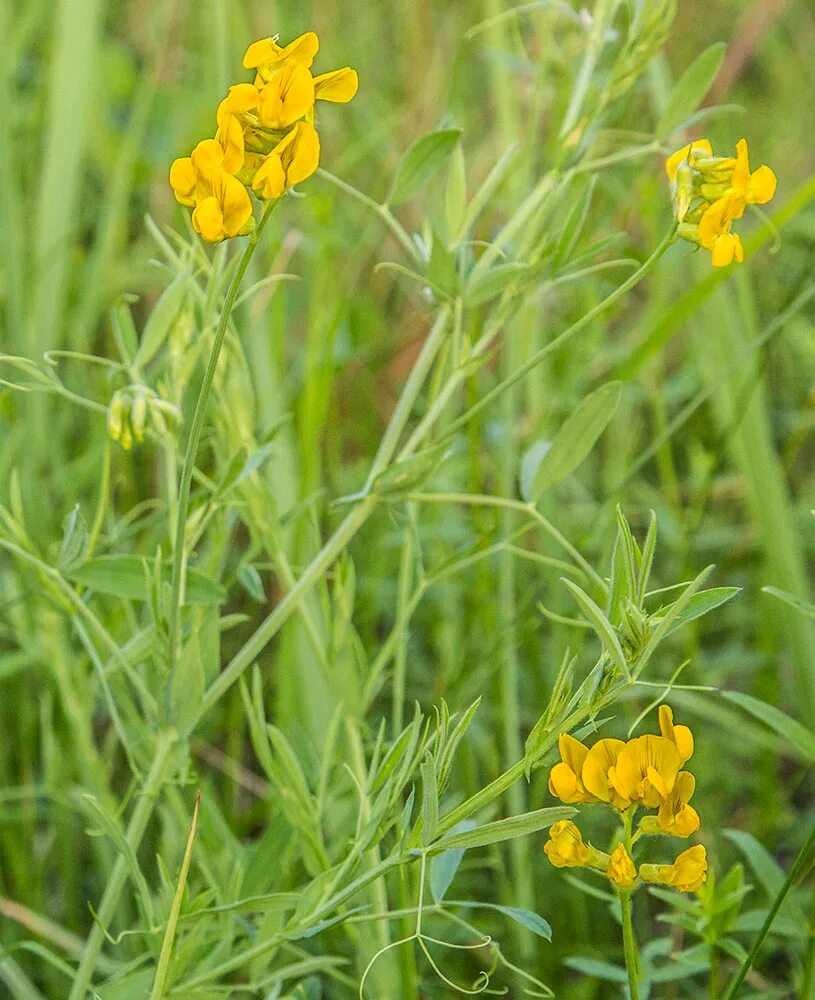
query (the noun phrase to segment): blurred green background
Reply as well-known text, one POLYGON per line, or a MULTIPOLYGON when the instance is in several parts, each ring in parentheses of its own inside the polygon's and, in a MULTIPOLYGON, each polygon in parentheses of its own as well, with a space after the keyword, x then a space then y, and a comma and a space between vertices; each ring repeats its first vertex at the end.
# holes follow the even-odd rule
MULTIPOLYGON (((690 629, 656 674, 663 680, 688 656, 683 682, 741 689, 778 706, 815 728, 815 633, 808 617, 761 590, 770 584, 812 600, 815 314, 811 301, 754 351, 749 345, 811 280, 815 229, 815 9, 805 0, 680 1, 670 41, 639 84, 624 125, 648 133, 675 79, 702 49, 721 39, 729 49, 707 102, 739 106, 699 126, 720 151, 746 135, 754 164, 772 164, 780 180, 771 212, 791 203, 777 254, 766 243, 744 267, 712 278, 708 262, 681 243, 611 318, 596 322, 564 353, 523 381, 510 411, 494 405, 466 432, 455 470, 471 492, 501 492, 507 478, 500 457, 508 441, 516 455, 558 425, 593 385, 620 375, 628 383, 621 409, 587 464, 548 501, 546 514, 601 573, 607 573, 618 502, 641 534, 653 507, 660 528, 656 586, 690 578, 715 562, 714 583, 742 587, 740 597, 690 629)), ((498 0, 254 3, 243 0, 0 1, 0 350, 36 360, 54 347, 107 356, 114 350, 109 308, 127 292, 140 328, 167 280, 144 216, 184 233, 190 223, 166 183, 170 163, 213 130, 215 107, 229 84, 246 79, 240 61, 247 42, 278 31, 284 41, 310 28, 321 36, 320 71, 350 64, 360 71, 360 91, 351 105, 322 112, 322 166, 378 201, 384 198, 399 157, 416 137, 443 124, 461 126, 469 184, 474 189, 511 141, 540 143, 534 171, 544 169, 569 97, 584 43, 577 17, 543 5, 468 37, 476 24, 509 8, 498 0)), ((392 405, 427 330, 428 304, 413 286, 374 265, 401 252, 373 214, 318 176, 280 208, 252 269, 256 280, 273 268, 299 276, 246 307, 240 324, 253 380, 258 436, 291 415, 277 446, 274 485, 277 504, 284 512, 317 495, 332 499, 358 488, 392 405)), ((3 556, 0 568, 0 790, 0 892, 83 936, 104 879, 88 862, 84 819, 48 799, 12 794, 33 786, 84 787, 88 781, 63 689, 82 677, 60 678, 60 641, 36 606, 38 583, 3 556)), ((457 711, 484 693, 458 779, 462 792, 485 784, 513 757, 505 739, 501 678, 509 631, 521 678, 519 746, 537 717, 566 646, 579 655, 593 644, 583 632, 544 619, 538 602, 562 616, 574 614, 556 573, 530 562, 515 575, 511 617, 497 600, 495 566, 486 561, 430 590, 415 615, 409 640, 405 701, 429 708, 443 698, 457 711)), ((697 802, 711 859, 723 869, 742 855, 720 832, 728 826, 748 830, 787 866, 815 818, 811 767, 782 740, 716 696, 685 691, 672 702, 697 733, 697 802)), ((58 365, 66 386, 100 403, 98 412, 51 397, 0 390, 0 500, 23 509, 31 539, 43 554, 58 550, 63 518, 76 504, 94 510, 111 387, 104 370, 72 361, 58 365)), ((537 844, 528 846, 533 884, 519 887, 510 852, 465 860, 458 897, 492 893, 511 905, 521 890, 553 924, 555 939, 530 958, 530 941, 517 945, 540 975, 568 998, 607 997, 603 982, 563 970, 564 957, 614 955, 616 937, 603 904, 579 894, 549 868, 537 844)), ((671 210, 660 155, 616 166, 599 177, 589 227, 598 238, 621 229, 628 235, 621 254, 645 259, 671 224, 671 210)), ((357 631, 371 658, 392 628, 403 527, 381 514, 375 544, 356 544, 357 631)), ((429 563, 495 538, 502 524, 495 512, 445 508, 423 511, 420 529, 429 563)), ((323 731, 330 702, 314 695, 308 668, 274 677, 275 718, 307 745, 323 731)), ((121 512, 161 494, 165 471, 151 449, 112 453, 111 485, 121 512)), ((525 321, 534 338, 545 338, 591 307, 618 279, 603 276, 542 298, 525 321)), ((201 735, 205 744, 249 762, 237 694, 201 735)), ((399 210, 411 233, 441 211, 441 183, 399 210)), ((225 783, 221 799, 237 837, 253 838, 257 817, 225 783)), ((502 186, 483 223, 487 239, 530 174, 502 186)), ((288 541, 295 565, 306 560, 322 523, 307 523, 288 541)), ((50 997, 60 995, 35 956, 18 953, 19 963, 50 997)), ((530 809, 550 801, 539 774, 515 804, 530 809)), ((297 659, 303 642, 292 627, 275 656, 297 659)), ((370 712, 371 723, 392 712, 388 687, 370 712)), ((110 545, 140 536, 141 524, 109 533, 110 545)), ((89 735, 103 742, 107 723, 97 705, 89 735)), ((0 940, 10 946, 22 933, 6 914, 0 940)), ((485 369, 468 390, 477 395, 495 380, 485 369)), ((792 961, 779 940, 779 976, 792 961)))

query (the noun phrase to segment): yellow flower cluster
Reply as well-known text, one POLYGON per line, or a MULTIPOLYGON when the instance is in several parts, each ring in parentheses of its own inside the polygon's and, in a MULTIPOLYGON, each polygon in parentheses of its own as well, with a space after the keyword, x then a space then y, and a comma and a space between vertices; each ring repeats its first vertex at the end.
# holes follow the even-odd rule
POLYGON ((678 224, 678 235, 710 251, 713 266, 726 267, 734 260, 743 261, 743 248, 739 235, 730 231, 732 222, 742 217, 748 204, 766 204, 775 195, 776 175, 770 167, 763 165, 751 172, 746 139, 737 142, 736 157, 714 157, 711 144, 707 139, 698 139, 679 149, 666 160, 665 167, 671 185, 675 216, 678 224))
MULTIPOLYGON (((606 803, 627 817, 627 830, 638 807, 656 810, 656 815, 643 816, 629 846, 644 835, 671 835, 685 838, 699 830, 700 820, 696 811, 689 803, 695 789, 695 780, 691 772, 682 769, 693 753, 694 743, 690 728, 673 724, 673 712, 668 705, 659 708, 660 735, 644 735, 630 740, 602 739, 589 747, 567 734, 561 734, 559 741, 561 761, 552 768, 549 779, 549 792, 567 804, 606 803)), ((552 864, 558 867, 591 867, 605 872, 614 885, 621 889, 631 889, 639 880, 672 886, 683 891, 695 891, 705 881, 707 868, 705 847, 695 846, 681 853, 672 865, 641 865, 638 872, 625 844, 619 843, 610 856, 584 843, 579 830, 572 821, 562 821, 550 827, 550 838, 544 849, 552 864)))
POLYGON ((315 100, 346 104, 355 95, 358 85, 357 72, 348 67, 313 77, 311 67, 320 44, 316 33, 308 31, 283 48, 271 37, 250 44, 243 59, 244 68, 256 71, 254 82, 234 84, 218 107, 216 136, 199 142, 190 156, 174 160, 169 180, 178 202, 193 208, 193 229, 211 243, 250 232, 255 225, 248 187, 262 200, 279 199, 287 189, 311 176, 319 164, 320 144, 315 125, 315 100))

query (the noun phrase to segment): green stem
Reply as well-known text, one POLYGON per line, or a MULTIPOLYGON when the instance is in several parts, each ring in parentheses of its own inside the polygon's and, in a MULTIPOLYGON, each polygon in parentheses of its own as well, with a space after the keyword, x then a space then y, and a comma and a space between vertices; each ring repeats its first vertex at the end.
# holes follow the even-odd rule
MULTIPOLYGON (((128 863, 124 855, 120 854, 112 870, 96 913, 96 921, 86 941, 68 1000, 86 1000, 87 995, 100 951, 105 938, 107 925, 111 922, 128 874, 128 863)), ((177 737, 173 730, 165 730, 160 734, 153 761, 125 834, 125 839, 129 848, 135 852, 140 844, 153 810, 156 798, 164 782, 173 746, 177 737)))
MULTIPOLYGON (((621 905, 624 953, 630 992, 630 1000, 639 1000, 639 959, 636 939, 633 928, 632 915, 632 889, 618 891, 621 905)), ((633 821, 637 806, 632 806, 623 812, 624 834, 624 846, 630 858, 633 844, 632 833, 633 821)))
POLYGON ((184 574, 186 563, 185 536, 190 496, 190 489, 196 457, 217 366, 235 300, 244 276, 263 230, 278 201, 274 200, 267 203, 257 227, 251 235, 227 290, 202 384, 197 399, 186 447, 178 493, 172 568, 170 604, 168 620, 168 665, 171 676, 178 659, 179 649, 180 617, 184 574))
POLYGON ((354 187, 322 168, 318 168, 317 174, 322 177, 365 206, 382 220, 405 250, 414 261, 418 260, 418 254, 416 245, 396 218, 390 211, 388 206, 377 202, 354 187))
POLYGON ((638 963, 637 946, 632 923, 632 905, 631 892, 622 890, 619 894, 622 913, 623 939, 626 966, 631 1000, 639 1000, 638 979, 638 963))
POLYGON ((755 940, 737 975, 725 995, 724 1000, 734 1000, 757 956, 759 950, 773 923, 786 897, 799 875, 815 843, 815 828, 814 826, 805 843, 801 849, 784 883, 775 899, 755 940))
MULTIPOLYGON (((477 403, 454 420, 446 430, 445 437, 451 435, 462 425, 470 421, 472 417, 532 370, 548 356, 561 347, 563 343, 583 329, 598 316, 613 305, 644 278, 653 268, 676 238, 676 226, 672 226, 656 249, 638 269, 609 295, 554 339, 529 357, 525 363, 483 395, 477 403)), ((479 344, 473 353, 479 353, 479 344)))
POLYGON ((448 309, 443 307, 408 378, 380 445, 359 502, 345 518, 325 545, 315 557, 292 588, 235 655, 205 693, 201 708, 201 715, 205 714, 254 661, 313 587, 365 523, 377 504, 377 497, 369 492, 378 475, 390 462, 425 379, 447 332, 448 309))

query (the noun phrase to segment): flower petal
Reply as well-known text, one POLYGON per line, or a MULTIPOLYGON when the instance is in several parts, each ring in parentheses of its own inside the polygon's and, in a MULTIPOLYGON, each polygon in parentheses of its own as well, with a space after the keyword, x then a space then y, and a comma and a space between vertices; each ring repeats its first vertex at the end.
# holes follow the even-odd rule
POLYGON ((314 79, 316 99, 337 103, 347 103, 354 97, 358 89, 358 76, 355 70, 348 67, 318 75, 314 79))
POLYGON ((221 241, 225 235, 223 225, 223 213, 217 197, 211 196, 202 200, 195 209, 192 216, 192 222, 194 230, 201 235, 204 240, 214 243, 221 241))
POLYGON ((776 192, 777 180, 775 173, 769 166, 763 165, 750 175, 747 197, 747 202, 754 204, 765 204, 773 198, 776 192))
POLYGON ((176 198, 181 204, 191 207, 195 205, 195 199, 196 177, 190 156, 176 159, 171 166, 169 177, 170 183, 176 198))

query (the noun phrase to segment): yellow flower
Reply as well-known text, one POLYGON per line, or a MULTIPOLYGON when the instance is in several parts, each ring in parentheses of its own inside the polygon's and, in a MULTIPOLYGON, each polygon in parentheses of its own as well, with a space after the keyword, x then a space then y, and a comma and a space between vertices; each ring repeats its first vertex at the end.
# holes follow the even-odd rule
POLYGON ((358 74, 348 66, 341 69, 321 74, 314 78, 315 94, 317 99, 335 103, 348 103, 356 94, 358 87, 358 74))
POLYGON ((584 843, 580 831, 572 821, 564 820, 553 824, 549 831, 549 839, 544 846, 544 850, 551 863, 556 867, 584 867, 588 865, 592 856, 591 848, 584 843))
POLYGON ((244 233, 252 215, 252 206, 247 191, 241 182, 224 169, 224 162, 235 164, 235 150, 226 149, 217 139, 207 139, 198 144, 190 157, 178 159, 171 165, 170 182, 178 201, 194 209, 192 220, 194 229, 208 242, 215 242, 244 233))
POLYGON ((716 267, 727 267, 734 259, 738 262, 743 262, 743 248, 739 235, 731 232, 732 221, 743 216, 745 202, 743 196, 735 192, 731 192, 709 206, 702 216, 698 226, 698 240, 702 247, 711 251, 712 264, 716 267))
POLYGON ((631 803, 631 797, 620 792, 612 778, 620 756, 626 745, 622 740, 608 738, 600 740, 591 747, 584 762, 582 772, 583 782, 588 791, 599 800, 610 803, 619 810, 625 810, 631 803))
POLYGON ((643 881, 672 887, 684 892, 694 892, 704 883, 707 877, 707 866, 706 851, 703 845, 696 845, 680 853, 672 865, 653 865, 645 864, 641 865, 639 874, 643 881))
POLYGON ((670 181, 674 181, 681 164, 686 160, 691 167, 698 156, 712 157, 712 146, 708 139, 699 139, 690 143, 673 153, 665 162, 666 172, 670 181))
POLYGON ((775 173, 770 167, 763 165, 751 173, 749 166, 748 147, 745 139, 741 139, 737 144, 737 155, 731 183, 734 191, 741 196, 746 204, 765 204, 772 199, 776 191, 777 179, 775 173))
POLYGON ((268 37, 257 41, 249 45, 244 56, 243 65, 245 69, 256 69, 259 77, 265 82, 287 61, 310 69, 319 48, 319 37, 313 32, 306 32, 284 47, 279 46, 275 38, 268 37))
POLYGON ((681 763, 680 755, 674 743, 664 737, 649 734, 628 741, 620 751, 615 765, 608 774, 612 786, 623 800, 640 802, 650 808, 658 807, 667 801, 673 789, 681 763))
POLYGON ((568 804, 597 802, 599 800, 587 791, 582 780, 582 769, 588 753, 588 748, 578 740, 568 734, 562 733, 558 739, 561 761, 553 767, 550 773, 548 786, 551 794, 568 804))
POLYGON ((661 735, 673 742, 679 753, 682 766, 692 756, 694 748, 694 740, 689 727, 683 725, 673 726, 673 712, 669 705, 663 704, 659 708, 658 716, 661 735))
POLYGON ((743 249, 739 235, 731 232, 731 222, 742 217, 748 204, 765 204, 775 195, 776 176, 770 167, 763 165, 751 173, 746 139, 742 139, 737 144, 736 157, 714 157, 708 140, 697 140, 683 147, 666 160, 666 171, 671 181, 672 196, 679 236, 710 250, 712 263, 717 267, 727 266, 734 260, 743 261, 743 249))
POLYGON ((637 876, 636 868, 624 845, 620 842, 611 854, 607 868, 607 874, 612 883, 620 889, 629 889, 634 883, 637 876))
POLYGON ((319 161, 320 147, 318 134, 311 123, 299 122, 294 127, 261 162, 252 182, 253 189, 258 196, 265 200, 281 197, 287 189, 312 175, 317 168, 319 161))
POLYGON ((281 67, 259 93, 258 120, 263 128, 277 131, 285 129, 294 122, 304 117, 312 110, 315 98, 315 82, 308 68, 296 62, 291 62, 281 67))
POLYGON ((695 790, 695 777, 689 772, 680 770, 673 789, 668 798, 659 808, 657 819, 657 823, 660 830, 665 833, 685 838, 696 832, 700 825, 700 819, 694 808, 688 804, 695 790))
POLYGON ((202 194, 206 195, 197 203, 192 216, 193 229, 207 241, 213 243, 246 233, 248 224, 252 218, 252 205, 246 189, 237 178, 224 172, 217 176, 203 181, 200 186, 202 194))

